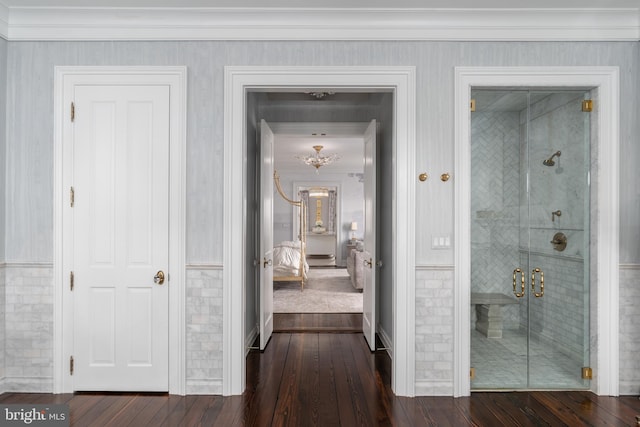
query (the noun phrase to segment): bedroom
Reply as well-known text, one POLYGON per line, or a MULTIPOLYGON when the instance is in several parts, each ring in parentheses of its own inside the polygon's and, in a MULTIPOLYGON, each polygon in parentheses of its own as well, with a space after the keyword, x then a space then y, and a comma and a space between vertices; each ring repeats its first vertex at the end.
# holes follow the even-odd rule
MULTIPOLYGON (((324 317, 323 328, 341 328, 347 321, 349 331, 362 330, 362 286, 363 268, 354 265, 355 254, 351 254, 351 249, 362 249, 366 226, 364 216, 364 155, 363 135, 371 119, 377 119, 378 168, 388 169, 391 161, 384 144, 390 128, 390 116, 392 95, 388 92, 368 93, 363 92, 310 94, 303 90, 296 92, 250 92, 248 96, 249 114, 249 136, 263 118, 274 132, 274 166, 280 177, 281 186, 285 196, 297 200, 299 191, 307 195, 306 260, 310 268, 304 291, 300 292, 300 282, 295 283, 275 281, 274 304, 276 331, 278 317, 292 319, 290 313, 332 313, 324 317), (336 161, 317 169, 301 161, 301 157, 314 154, 314 145, 322 145, 321 156, 338 155, 336 161), (325 289, 318 291, 314 289, 314 283, 323 285, 325 289)), ((298 239, 300 221, 297 208, 291 206, 273 188, 273 217, 271 225, 274 247, 298 239)), ((372 301, 379 314, 377 323, 391 321, 390 308, 375 302, 390 290, 379 286, 372 301)), ((385 211, 387 204, 378 202, 378 227, 391 215, 385 211)), ((384 283, 385 269, 378 269, 378 283, 384 283)), ((260 297, 255 298, 256 318, 260 316, 260 297)), ((378 234, 377 239, 378 247, 388 236, 378 234)), ((362 252, 358 250, 358 263, 364 263, 362 252)), ((383 258, 385 253, 379 253, 377 259, 383 258)), ((261 254, 256 254, 256 259, 262 259, 261 254)))

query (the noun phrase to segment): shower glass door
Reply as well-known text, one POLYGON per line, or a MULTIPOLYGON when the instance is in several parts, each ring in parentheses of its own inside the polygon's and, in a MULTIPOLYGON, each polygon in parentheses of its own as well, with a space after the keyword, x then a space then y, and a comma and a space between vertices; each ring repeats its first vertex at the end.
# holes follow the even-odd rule
POLYGON ((582 102, 588 95, 585 91, 477 89, 471 92, 476 106, 471 118, 471 340, 472 390, 535 389, 583 389, 589 387, 588 380, 583 379, 583 368, 589 367, 589 198, 590 132, 589 112, 582 112, 582 102))

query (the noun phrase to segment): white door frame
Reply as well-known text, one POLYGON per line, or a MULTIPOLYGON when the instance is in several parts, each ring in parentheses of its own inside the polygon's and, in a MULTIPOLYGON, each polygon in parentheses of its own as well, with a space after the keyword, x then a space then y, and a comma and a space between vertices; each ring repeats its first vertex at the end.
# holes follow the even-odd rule
POLYGON ((170 86, 170 120, 169 243, 169 373, 169 393, 185 395, 185 330, 185 234, 186 84, 187 68, 181 66, 161 67, 61 66, 55 68, 54 95, 54 216, 53 220, 54 234, 53 267, 54 279, 54 362, 53 379, 54 393, 70 393, 74 391, 72 378, 69 374, 69 361, 73 351, 73 295, 69 288, 69 276, 72 257, 71 238, 67 231, 72 229, 72 212, 69 205, 69 188, 72 182, 72 142, 73 129, 70 118, 70 103, 75 85, 127 84, 138 85, 156 84, 170 86))
POLYGON ((597 311, 595 317, 597 324, 597 365, 594 370, 597 380, 594 392, 600 395, 618 396, 619 392, 619 198, 619 73, 618 67, 456 67, 455 72, 455 213, 454 360, 454 396, 469 396, 470 392, 470 259, 470 97, 471 87, 553 87, 598 88, 599 103, 594 110, 598 121, 597 140, 598 147, 597 208, 595 232, 597 245, 596 276, 590 279, 599 284, 596 289, 597 311))
POLYGON ((319 88, 345 88, 361 90, 389 90, 394 92, 394 178, 395 204, 393 208, 394 245, 393 276, 393 307, 394 319, 393 334, 392 387, 397 396, 413 396, 415 387, 415 240, 414 175, 416 110, 415 93, 415 67, 225 67, 224 101, 225 109, 224 199, 223 320, 223 395, 239 395, 244 391, 246 371, 245 344, 245 303, 246 281, 244 266, 247 250, 244 241, 246 186, 246 94, 248 90, 319 88))

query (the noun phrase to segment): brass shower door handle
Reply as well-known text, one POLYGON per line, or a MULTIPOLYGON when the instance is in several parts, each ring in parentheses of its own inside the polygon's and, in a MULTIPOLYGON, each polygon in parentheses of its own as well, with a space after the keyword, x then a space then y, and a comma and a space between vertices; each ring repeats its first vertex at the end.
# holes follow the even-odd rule
POLYGON ((516 268, 513 272, 513 292, 516 297, 519 298, 523 297, 525 293, 525 274, 523 270, 519 268, 516 268), (517 288, 516 284, 517 274, 520 273, 521 275, 521 292, 517 292, 517 288))
POLYGON ((544 273, 540 268, 536 268, 532 270, 531 283, 531 288, 532 292, 536 298, 541 298, 544 294, 544 273), (536 273, 540 273, 540 292, 536 292, 536 273))

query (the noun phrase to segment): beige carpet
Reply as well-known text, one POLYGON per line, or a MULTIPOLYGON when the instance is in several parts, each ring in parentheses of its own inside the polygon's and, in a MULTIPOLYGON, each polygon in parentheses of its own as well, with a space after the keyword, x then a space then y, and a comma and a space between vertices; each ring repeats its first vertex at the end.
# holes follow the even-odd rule
POLYGON ((300 283, 274 282, 274 313, 362 313, 363 307, 362 290, 356 290, 352 285, 346 269, 342 268, 310 268, 304 291, 300 292, 300 283))

